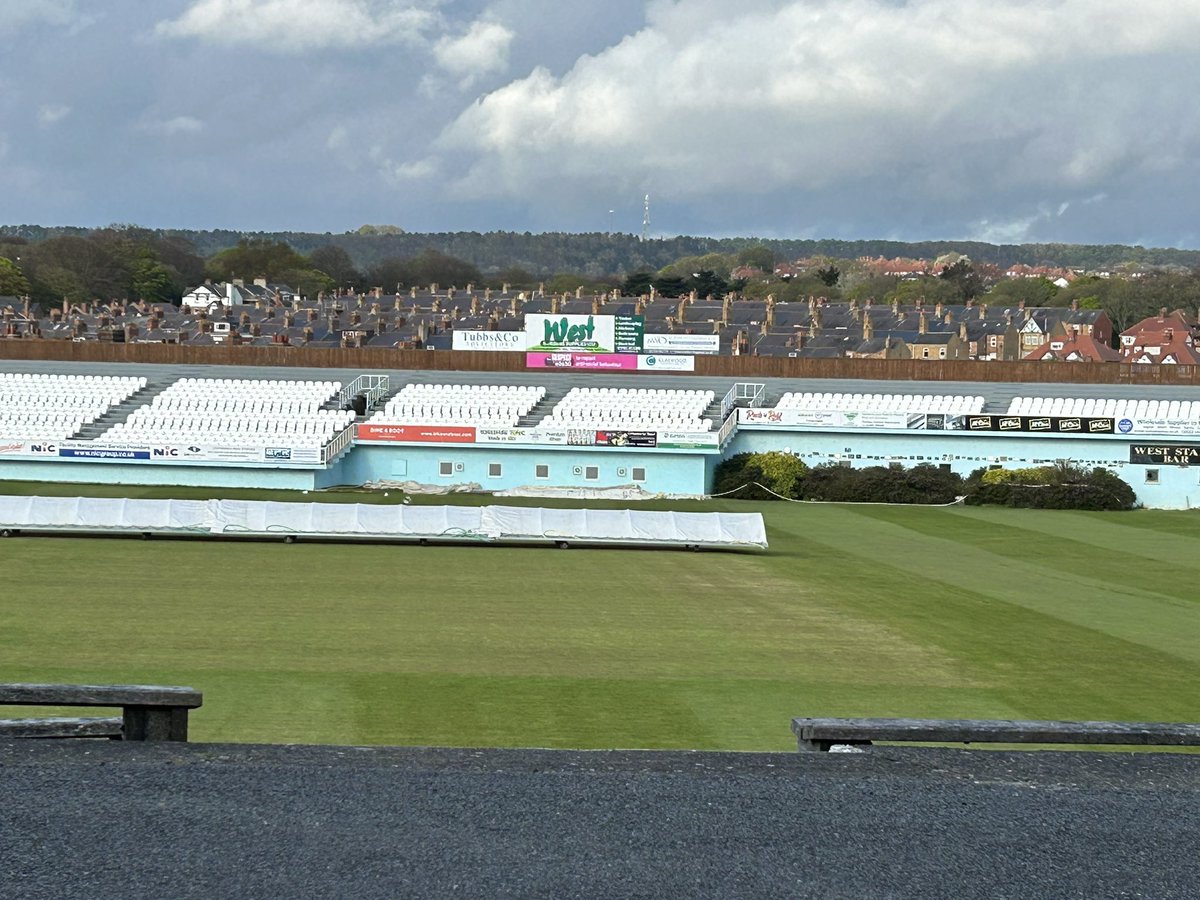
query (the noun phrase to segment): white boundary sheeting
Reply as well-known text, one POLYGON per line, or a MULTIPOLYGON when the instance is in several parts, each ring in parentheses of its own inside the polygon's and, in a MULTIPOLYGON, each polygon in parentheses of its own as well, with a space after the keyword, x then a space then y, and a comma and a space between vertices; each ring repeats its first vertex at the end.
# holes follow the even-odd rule
POLYGON ((9 534, 17 532, 105 534, 124 533, 237 538, 265 538, 339 540, 503 542, 596 545, 608 544, 725 549, 767 549, 763 517, 757 513, 703 513, 633 510, 558 509, 500 506, 449 506, 304 503, 234 500, 163 500, 0 496, 0 531, 9 534))

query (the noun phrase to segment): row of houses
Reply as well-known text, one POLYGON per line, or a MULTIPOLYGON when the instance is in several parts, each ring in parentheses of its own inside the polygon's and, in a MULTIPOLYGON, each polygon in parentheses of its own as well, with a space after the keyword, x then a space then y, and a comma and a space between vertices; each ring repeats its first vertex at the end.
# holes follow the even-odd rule
POLYGON ((1143 320, 1114 339, 1112 322, 1104 311, 1066 307, 989 307, 987 303, 927 304, 832 302, 816 297, 789 303, 767 300, 598 296, 548 295, 541 291, 521 292, 430 287, 405 294, 384 294, 380 288, 365 294, 340 293, 308 300, 285 286, 260 281, 200 285, 189 292, 183 306, 130 302, 67 304, 45 311, 17 298, 0 298, 0 337, 202 344, 225 343, 450 349, 455 330, 522 331, 526 313, 642 315, 649 333, 718 334, 722 354, 766 356, 1118 362, 1154 364, 1196 364, 1200 358, 1194 346, 1198 334, 1195 317, 1179 310, 1143 320))

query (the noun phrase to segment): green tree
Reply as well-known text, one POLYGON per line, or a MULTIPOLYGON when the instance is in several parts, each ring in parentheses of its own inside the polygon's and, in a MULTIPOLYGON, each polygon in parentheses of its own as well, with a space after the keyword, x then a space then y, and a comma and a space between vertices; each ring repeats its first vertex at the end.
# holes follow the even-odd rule
POLYGON ((229 280, 236 277, 251 279, 262 276, 273 282, 281 281, 283 273, 310 268, 309 262, 291 247, 285 243, 256 238, 243 238, 236 246, 220 252, 209 259, 206 269, 211 277, 218 280, 229 280))
POLYGON ((361 283, 361 276, 347 251, 341 246, 334 244, 327 244, 313 250, 308 257, 309 267, 325 274, 333 281, 336 286, 359 287, 361 283))
POLYGON ((15 296, 22 297, 28 295, 31 289, 30 283, 18 265, 8 258, 0 257, 0 296, 15 296))
POLYGON ((621 287, 622 296, 637 297, 648 295, 655 278, 655 273, 647 271, 641 271, 632 273, 626 277, 621 287))
POLYGON ((1059 289, 1054 283, 1045 278, 1012 278, 999 281, 987 293, 985 298, 990 306, 1014 306, 1023 301, 1027 306, 1040 307, 1053 305, 1059 289))
POLYGON ((833 287, 837 285, 841 276, 841 272, 839 268, 832 264, 815 269, 814 275, 826 286, 833 287))
POLYGON ((768 274, 773 273, 776 261, 776 254, 772 249, 761 243, 745 248, 738 252, 736 259, 738 265, 756 268, 768 274))
POLYGON ((954 286, 957 293, 957 300, 962 301, 970 300, 982 293, 986 288, 982 280, 971 264, 970 260, 965 257, 960 257, 951 264, 942 266, 937 277, 954 286))

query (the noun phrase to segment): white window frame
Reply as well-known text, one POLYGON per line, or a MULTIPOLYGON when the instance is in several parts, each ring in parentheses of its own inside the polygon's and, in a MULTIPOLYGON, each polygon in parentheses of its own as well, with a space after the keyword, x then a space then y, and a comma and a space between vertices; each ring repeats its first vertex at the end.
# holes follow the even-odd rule
POLYGON ((534 475, 535 479, 546 480, 550 478, 550 468, 548 464, 535 464, 535 470, 534 475))
POLYGON ((595 481, 599 480, 599 466, 584 466, 584 480, 591 481, 595 481))
POLYGON ((439 477, 453 477, 454 463, 451 461, 439 461, 438 465, 439 469, 439 477))
POLYGON ((646 482, 646 471, 645 467, 631 467, 631 480, 636 483, 646 482))
POLYGON ((503 464, 500 462, 489 462, 488 465, 487 478, 503 478, 503 464))

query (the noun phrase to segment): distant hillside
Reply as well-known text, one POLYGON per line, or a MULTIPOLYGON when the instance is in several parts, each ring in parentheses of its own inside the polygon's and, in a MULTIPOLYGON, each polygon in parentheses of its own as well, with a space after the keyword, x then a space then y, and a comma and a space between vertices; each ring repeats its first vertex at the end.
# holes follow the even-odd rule
MULTIPOLYGON (((363 270, 387 258, 410 258, 430 248, 470 262, 486 274, 513 268, 523 268, 537 277, 572 271, 596 277, 659 269, 683 257, 714 253, 733 253, 758 243, 769 247, 781 261, 823 255, 839 259, 882 256, 931 259, 952 251, 965 254, 975 261, 1008 266, 1017 263, 1103 269, 1127 264, 1200 268, 1200 251, 1120 245, 1012 244, 998 245, 972 241, 770 240, 750 237, 721 239, 683 236, 643 241, 631 234, 478 232, 385 234, 280 232, 250 233, 227 230, 201 231, 167 228, 156 233, 182 237, 192 242, 197 253, 205 257, 233 246, 243 237, 258 237, 285 242, 303 254, 332 243, 345 249, 357 267, 363 270)), ((33 241, 64 235, 87 235, 89 228, 0 225, 0 235, 17 235, 33 241)))

